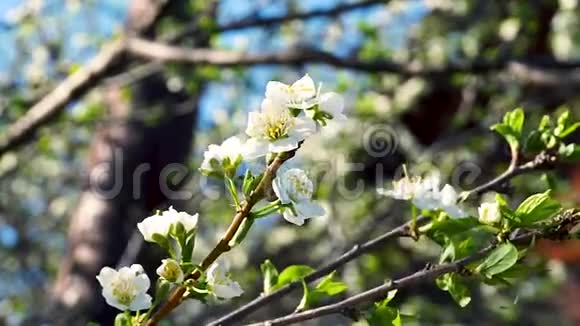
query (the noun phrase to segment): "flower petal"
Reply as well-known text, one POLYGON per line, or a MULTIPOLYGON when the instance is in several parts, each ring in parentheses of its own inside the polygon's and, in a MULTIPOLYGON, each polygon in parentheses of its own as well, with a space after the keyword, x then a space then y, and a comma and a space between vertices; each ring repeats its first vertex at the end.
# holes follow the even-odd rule
POLYGON ((152 297, 149 295, 145 293, 139 293, 134 299, 131 303, 129 307, 129 310, 136 311, 147 309, 151 307, 152 303, 152 297))
POLYGON ((298 148, 298 141, 292 137, 289 137, 280 139, 274 141, 269 144, 269 151, 273 152, 274 153, 280 153, 289 151, 298 148))
POLYGON ((288 209, 285 209, 283 213, 283 216, 285 220, 296 225, 300 226, 304 224, 305 218, 304 216, 297 216, 293 214, 292 210, 288 209))
POLYGON ((313 201, 303 201, 298 203, 297 204, 296 202, 294 206, 298 214, 307 217, 307 218, 318 217, 325 215, 326 212, 325 212, 324 208, 317 203, 313 201))
POLYGON ((288 195, 287 191, 282 183, 282 178, 280 177, 276 177, 272 182, 272 186, 273 190, 277 196, 283 204, 287 204, 291 202, 291 200, 288 195))
POLYGON ((291 91, 298 101, 303 101, 311 98, 316 95, 316 88, 314 82, 311 77, 306 73, 302 78, 297 81, 290 86, 291 91))
POLYGON ((334 118, 338 118, 339 116, 346 117, 342 114, 344 107, 344 102, 343 97, 338 94, 333 92, 329 92, 321 95, 319 105, 321 111, 331 114, 334 118))

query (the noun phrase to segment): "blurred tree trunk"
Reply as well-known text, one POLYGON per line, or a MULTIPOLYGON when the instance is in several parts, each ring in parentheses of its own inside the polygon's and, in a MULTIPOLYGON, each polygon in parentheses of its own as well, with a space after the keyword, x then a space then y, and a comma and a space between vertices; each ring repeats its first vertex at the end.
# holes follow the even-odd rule
MULTIPOLYGON (((100 293, 100 288, 95 277, 103 266, 117 266, 127 247, 129 239, 136 229, 136 223, 154 209, 172 197, 170 191, 180 186, 169 180, 171 176, 166 174, 174 163, 184 164, 190 152, 197 108, 197 97, 170 92, 162 75, 155 75, 138 82, 134 86, 112 85, 105 90, 106 103, 110 114, 110 122, 98 127, 88 154, 84 187, 77 206, 71 218, 68 239, 68 250, 62 262, 52 293, 53 304, 48 315, 54 324, 83 324, 87 321, 96 321, 106 325, 111 324, 115 311, 105 305, 100 293)), ((152 8, 157 0, 133 0, 129 9, 127 33, 151 37, 156 18, 152 8)), ((127 57, 119 66, 119 70, 124 69, 131 62, 127 57)), ((124 263, 130 263, 132 259, 123 259, 124 263)))

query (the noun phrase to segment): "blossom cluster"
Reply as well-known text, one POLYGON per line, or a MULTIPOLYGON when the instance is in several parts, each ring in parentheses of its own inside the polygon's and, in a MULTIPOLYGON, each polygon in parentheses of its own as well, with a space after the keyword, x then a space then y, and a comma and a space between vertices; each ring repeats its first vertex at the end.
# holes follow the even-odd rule
POLYGON ((407 176, 397 181, 393 181, 393 190, 378 189, 379 194, 401 200, 410 200, 416 208, 427 210, 442 210, 448 215, 454 218, 459 218, 467 216, 464 210, 458 203, 459 196, 455 190, 451 185, 446 184, 440 189, 440 178, 438 174, 433 174, 425 178, 407 176))
MULTIPOLYGON (((440 189, 440 178, 439 174, 434 173, 424 178, 417 176, 411 177, 407 175, 399 180, 392 182, 393 188, 389 189, 380 188, 376 191, 381 195, 396 199, 410 201, 418 209, 430 211, 441 211, 452 218, 463 218, 469 216, 460 203, 460 197, 455 189, 450 184, 446 184, 440 189)), ((498 224, 501 220, 500 203, 496 202, 483 202, 478 209, 479 221, 485 224, 498 224)))
MULTIPOLYGON (((296 150, 307 137, 314 134, 331 119, 342 120, 346 118, 343 113, 344 101, 340 95, 333 92, 321 93, 321 87, 316 88, 315 83, 308 74, 290 85, 275 81, 268 82, 260 110, 249 112, 247 127, 245 133, 249 137, 245 140, 237 136, 232 136, 219 145, 211 144, 204 154, 204 158, 200 171, 206 175, 223 177, 227 179, 234 178, 241 163, 245 162, 249 172, 257 176, 263 172, 267 159, 277 154, 296 150)), ((295 167, 296 163, 290 160, 279 169, 271 185, 279 201, 274 208, 263 210, 269 213, 279 211, 288 222, 298 225, 303 225, 306 219, 324 215, 324 209, 311 199, 314 192, 313 183, 303 169, 295 167)))
MULTIPOLYGON (((237 208, 240 204, 239 193, 246 195, 252 192, 262 178, 266 167, 279 154, 296 150, 307 137, 316 133, 332 119, 340 120, 345 119, 343 112, 344 105, 342 97, 333 92, 321 93, 310 76, 306 75, 291 85, 275 81, 268 82, 260 110, 249 112, 246 137, 232 136, 219 145, 215 144, 209 145, 199 170, 205 175, 223 179, 237 208), (247 171, 237 171, 243 165, 247 171)), ((157 244, 168 252, 170 257, 162 260, 155 272, 159 277, 156 283, 155 300, 148 294, 151 282, 141 265, 134 265, 116 270, 105 266, 96 278, 102 286, 102 294, 109 305, 124 311, 136 311, 149 309, 148 315, 157 303, 161 301, 171 287, 181 286, 187 288, 187 295, 202 300, 210 294, 219 299, 228 299, 242 295, 243 291, 239 284, 231 279, 227 262, 221 258, 214 261, 206 270, 193 262, 193 254, 199 218, 198 214, 191 214, 170 208, 146 218, 136 225, 145 241, 157 244), (195 272, 202 277, 190 278, 195 272)), ((302 226, 306 219, 325 215, 324 209, 313 200, 314 186, 306 171, 298 167, 295 159, 290 159, 279 166, 269 186, 276 198, 259 198, 262 203, 257 205, 246 218, 252 220, 279 212, 288 222, 302 226)))

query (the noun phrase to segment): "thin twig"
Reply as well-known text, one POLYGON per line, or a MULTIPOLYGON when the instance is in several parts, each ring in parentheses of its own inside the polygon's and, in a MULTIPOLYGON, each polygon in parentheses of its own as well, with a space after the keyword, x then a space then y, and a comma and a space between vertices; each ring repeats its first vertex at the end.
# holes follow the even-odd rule
MULTIPOLYGON (((310 283, 328 274, 364 254, 379 248, 392 239, 405 236, 409 236, 409 227, 410 221, 388 232, 361 245, 355 245, 348 251, 333 261, 310 274, 304 278, 305 283, 310 283)), ((515 177, 522 174, 546 167, 554 163, 555 159, 545 153, 541 153, 532 160, 521 165, 517 165, 519 155, 513 152, 509 168, 504 173, 481 186, 475 188, 468 192, 468 196, 479 195, 502 184, 515 177)), ((257 298, 243 306, 220 318, 210 323, 209 326, 228 325, 243 318, 262 307, 286 295, 295 289, 301 288, 301 281, 296 281, 285 286, 270 294, 257 298)), ((427 219, 422 216, 416 221, 420 224, 427 219)))
MULTIPOLYGON (((304 277, 305 283, 310 283, 325 276, 349 262, 367 253, 377 249, 393 239, 401 237, 406 237, 410 236, 410 222, 408 222, 360 245, 355 245, 349 250, 336 259, 304 277)), ((255 299, 247 304, 215 321, 211 322, 208 326, 224 325, 228 325, 248 315, 254 311, 286 295, 295 289, 301 287, 301 280, 291 283, 267 295, 255 299)), ((425 217, 419 217, 417 222, 422 223, 428 219, 425 217)))
MULTIPOLYGON (((462 270, 468 265, 482 259, 498 246, 499 242, 490 245, 476 253, 454 262, 439 265, 426 269, 421 270, 409 275, 350 297, 336 303, 309 310, 299 313, 295 313, 282 317, 253 324, 253 326, 262 325, 272 326, 277 325, 287 325, 331 314, 341 313, 347 309, 351 309, 361 304, 373 302, 386 296, 390 291, 402 288, 424 281, 434 279, 449 272, 458 272, 462 270)), ((562 238, 561 228, 556 227, 554 228, 548 228, 543 231, 535 230, 524 233, 511 239, 511 242, 518 244, 528 244, 536 238, 562 238)), ((572 214, 561 220, 559 225, 575 225, 580 218, 580 214, 572 214)), ((565 227, 566 232, 570 229, 565 227)), ((567 233, 565 236, 571 236, 567 233)))

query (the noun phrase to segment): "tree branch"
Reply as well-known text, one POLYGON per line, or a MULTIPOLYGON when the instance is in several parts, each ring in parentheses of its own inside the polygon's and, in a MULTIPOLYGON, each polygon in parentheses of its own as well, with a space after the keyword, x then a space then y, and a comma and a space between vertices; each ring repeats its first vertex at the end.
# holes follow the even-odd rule
MULTIPOLYGON (((303 20, 320 17, 333 17, 343 13, 376 5, 386 5, 390 0, 367 0, 351 3, 341 4, 329 9, 320 9, 302 13, 294 13, 282 16, 267 18, 257 18, 249 17, 236 22, 229 23, 219 26, 216 30, 216 32, 224 32, 248 28, 272 26, 295 20, 303 20)), ((184 32, 188 32, 190 28, 186 28, 184 32)))
MULTIPOLYGON (((354 58, 343 58, 317 49, 307 48, 290 49, 282 52, 266 54, 259 53, 253 54, 236 51, 201 48, 189 48, 169 45, 164 43, 149 41, 137 38, 133 38, 128 41, 128 50, 134 55, 148 59, 166 62, 178 62, 202 65, 231 66, 250 65, 296 65, 312 63, 327 64, 335 67, 367 72, 378 72, 399 74, 405 76, 419 76, 429 78, 443 77, 455 73, 483 74, 505 70, 514 73, 512 77, 519 78, 524 82, 541 83, 541 78, 537 78, 538 73, 548 75, 556 73, 564 80, 568 70, 580 67, 580 61, 557 61, 557 60, 537 62, 531 59, 463 62, 450 63, 441 67, 425 67, 420 64, 410 64, 386 60, 364 61, 354 58), (533 73, 536 77, 529 80, 526 78, 533 73)), ((569 73, 579 73, 573 70, 569 73)))
MULTIPOLYGON (((330 273, 362 255, 375 250, 391 240, 400 237, 406 237, 410 236, 410 222, 408 222, 383 234, 360 245, 355 245, 349 250, 331 262, 304 277, 305 282, 310 283, 330 273)), ((296 289, 301 287, 301 281, 295 281, 267 295, 257 298, 245 305, 225 316, 215 321, 211 322, 208 326, 227 325, 237 321, 263 306, 275 301, 296 289)), ((427 217, 419 217, 418 223, 426 221, 427 217)))
MULTIPOLYGON (((0 135, 0 156, 22 144, 31 140, 38 129, 42 126, 56 117, 65 108, 67 104, 83 95, 98 84, 114 65, 118 63, 125 53, 125 42, 123 38, 106 45, 92 60, 62 81, 50 92, 34 105, 21 117, 9 126, 6 132, 0 135)), ((125 35, 140 35, 148 31, 158 20, 162 11, 168 3, 168 0, 149 0, 143 11, 143 15, 131 18, 125 35)))
MULTIPOLYGON (((280 166, 286 161, 294 156, 297 149, 291 151, 278 154, 272 162, 267 167, 258 186, 253 190, 242 204, 240 209, 236 213, 231 223, 222 238, 203 260, 200 266, 201 270, 197 269, 191 274, 186 277, 186 279, 197 280, 208 267, 222 254, 230 250, 230 242, 235 235, 243 221, 248 217, 254 205, 262 199, 270 186, 275 175, 280 166)), ((167 300, 151 317, 146 324, 148 326, 154 326, 180 304, 187 289, 185 286, 180 286, 174 290, 167 300)))
MULTIPOLYGON (((466 266, 483 258, 496 248, 501 243, 494 243, 474 254, 454 262, 439 265, 421 270, 409 275, 350 297, 336 303, 305 311, 258 323, 251 325, 266 325, 270 326, 279 325, 287 325, 331 314, 337 314, 361 304, 373 302, 385 297, 390 291, 406 287, 421 282, 434 279, 447 273, 462 271, 466 266)), ((560 239, 571 236, 568 232, 580 221, 580 214, 576 212, 565 211, 557 227, 549 228, 544 231, 533 230, 512 238, 511 241, 517 244, 528 244, 536 238, 560 239), (565 234, 561 234, 563 230, 565 234)))
POLYGON ((37 103, 33 106, 20 118, 8 127, 7 131, 0 137, 0 156, 10 150, 14 149, 19 145, 28 141, 39 127, 56 117, 70 101, 80 96, 93 87, 98 83, 103 75, 120 59, 124 52, 123 42, 117 41, 108 45, 94 58, 86 65, 78 70, 61 82, 55 89, 45 96, 37 103))
MULTIPOLYGON (((348 251, 328 264, 307 275, 304 279, 305 283, 310 283, 330 273, 362 255, 377 249, 381 247, 392 239, 410 236, 410 226, 411 222, 408 222, 360 245, 356 244, 348 251)), ((554 162, 554 157, 541 152, 533 160, 517 166, 517 155, 513 156, 510 166, 504 173, 481 186, 475 188, 468 192, 468 196, 478 195, 495 188, 517 176, 526 173, 551 166, 554 162)), ((259 297, 215 321, 211 322, 208 326, 228 325, 245 317, 262 307, 288 294, 292 291, 302 286, 302 279, 291 283, 270 294, 259 297)), ((417 221, 418 225, 427 220, 426 217, 420 216, 417 221)))

